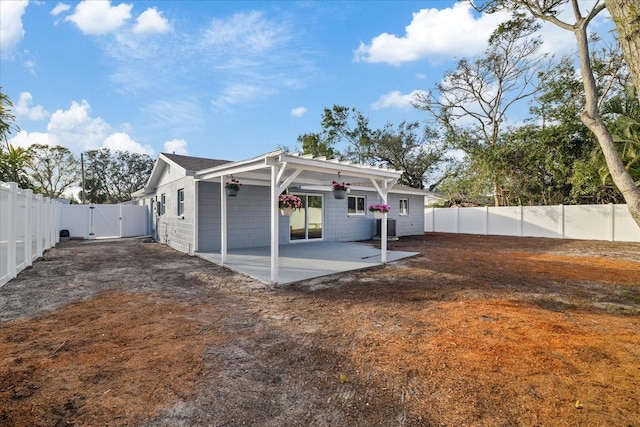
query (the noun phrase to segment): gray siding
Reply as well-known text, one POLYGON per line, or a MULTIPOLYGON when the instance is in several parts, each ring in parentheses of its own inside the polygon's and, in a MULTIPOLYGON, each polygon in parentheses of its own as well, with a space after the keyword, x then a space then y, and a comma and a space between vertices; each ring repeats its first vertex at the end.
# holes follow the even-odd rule
MULTIPOLYGON (((195 219, 194 215, 196 187, 198 185, 198 251, 220 251, 220 187, 218 183, 204 182, 195 182, 190 176, 159 187, 157 195, 159 200, 162 193, 166 194, 166 210, 165 215, 158 217, 157 236, 159 241, 185 253, 191 253, 197 248, 193 241, 195 219), (180 187, 185 189, 185 216, 177 217, 177 191, 180 187)), ((228 249, 265 246, 270 246, 269 187, 244 185, 237 197, 227 197, 228 249)), ((371 213, 367 211, 365 215, 349 215, 347 211, 347 199, 335 200, 331 192, 314 194, 324 194, 324 240, 335 241, 354 241, 371 239, 376 233, 376 221, 371 213)), ((396 235, 402 236, 423 234, 424 214, 422 207, 422 196, 418 196, 391 194, 388 202, 392 208, 388 218, 396 220, 396 235), (409 200, 409 215, 399 216, 399 201, 402 197, 409 200)), ((289 244, 289 217, 279 216, 279 244, 289 244)), ((379 202, 376 192, 352 191, 350 195, 365 196, 367 205, 379 202)))
POLYGON ((195 217, 194 213, 195 203, 195 183, 192 177, 185 177, 161 186, 156 190, 159 202, 163 193, 166 195, 165 214, 157 217, 157 238, 159 242, 164 243, 182 252, 188 253, 192 253, 195 249, 193 241, 195 217), (184 215, 178 216, 177 191, 183 188, 185 192, 185 210, 184 215))
MULTIPOLYGON (((227 197, 227 245, 228 249, 269 246, 271 241, 270 234, 270 196, 268 187, 243 185, 237 197, 227 197)), ((199 189, 200 200, 199 209, 199 251, 215 251, 220 250, 220 187, 218 183, 200 182, 199 189)), ((288 218, 279 216, 279 233, 280 245, 289 243, 288 232, 288 218)))

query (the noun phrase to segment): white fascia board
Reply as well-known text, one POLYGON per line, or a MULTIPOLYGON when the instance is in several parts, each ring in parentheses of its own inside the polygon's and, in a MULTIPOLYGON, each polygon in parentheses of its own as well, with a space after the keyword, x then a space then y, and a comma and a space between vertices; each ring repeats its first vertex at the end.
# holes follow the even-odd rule
POLYGON ((219 166, 204 171, 200 171, 195 174, 195 178, 199 180, 213 180, 222 176, 244 173, 264 169, 270 166, 266 164, 265 159, 250 160, 252 161, 232 163, 219 166))
POLYGON ((290 165, 300 165, 303 170, 328 173, 329 171, 334 172, 339 172, 345 176, 361 178, 370 178, 379 179, 384 178, 399 179, 403 172, 395 170, 380 168, 374 166, 364 165, 358 165, 347 162, 321 160, 317 158, 293 156, 282 154, 279 159, 280 162, 285 162, 290 165))

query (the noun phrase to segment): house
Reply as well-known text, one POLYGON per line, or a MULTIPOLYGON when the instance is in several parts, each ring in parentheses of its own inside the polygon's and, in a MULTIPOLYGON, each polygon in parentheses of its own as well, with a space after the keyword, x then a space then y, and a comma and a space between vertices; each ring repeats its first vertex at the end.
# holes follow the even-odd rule
POLYGON ((271 246, 272 282, 277 283, 278 247, 303 241, 350 241, 367 240, 379 233, 382 243, 381 262, 385 262, 388 231, 397 236, 422 234, 424 229, 424 191, 395 184, 402 173, 396 170, 289 153, 278 150, 248 160, 233 162, 163 153, 159 155, 146 186, 133 195, 152 212, 152 232, 156 240, 186 253, 219 251, 223 265, 228 250, 232 249, 271 246), (280 215, 278 207, 278 197, 284 191, 302 198, 305 208, 296 211, 290 216, 280 215), (367 206, 378 203, 389 204, 388 221, 376 221, 367 206), (345 199, 334 199, 332 181, 352 183, 345 199), (233 179, 242 184, 236 197, 227 196, 224 185, 233 179))

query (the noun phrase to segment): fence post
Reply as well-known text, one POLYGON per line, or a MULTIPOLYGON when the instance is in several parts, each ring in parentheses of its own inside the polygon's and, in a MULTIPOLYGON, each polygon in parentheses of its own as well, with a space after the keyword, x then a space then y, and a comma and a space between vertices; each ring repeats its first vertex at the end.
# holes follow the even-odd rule
POLYGON ((119 206, 119 237, 122 238, 123 236, 123 203, 120 203, 119 206))
POLYGON ((29 189, 30 190, 26 190, 25 203, 25 232, 24 253, 26 264, 27 266, 31 266, 33 257, 32 250, 33 228, 33 215, 32 211, 33 191, 29 189))
POLYGON ((487 235, 489 234, 489 206, 485 206, 484 225, 484 234, 487 235))
POLYGON ((560 203, 559 207, 560 211, 560 234, 562 239, 566 238, 565 237, 565 212, 564 205, 560 203))
POLYGON ((15 225, 17 210, 17 197, 18 187, 16 182, 9 182, 9 188, 10 190, 9 195, 8 223, 10 224, 8 236, 7 249, 8 269, 9 281, 17 276, 16 255, 16 229, 15 225))
POLYGON ((613 242, 614 240, 615 242, 615 206, 613 203, 609 203, 610 208, 609 213, 610 217, 609 226, 609 241, 613 242))
POLYGON ((522 205, 520 205, 519 208, 519 214, 518 229, 518 233, 520 237, 522 237, 524 233, 524 209, 522 205))
POLYGON ((459 234, 460 226, 460 207, 458 206, 455 207, 456 211, 455 217, 456 225, 455 229, 457 234, 459 234))
POLYGON ((42 202, 43 204, 42 195, 37 194, 36 197, 36 203, 37 207, 36 211, 36 227, 37 249, 37 254, 40 258, 43 254, 44 249, 43 248, 43 222, 42 218, 44 217, 42 202))

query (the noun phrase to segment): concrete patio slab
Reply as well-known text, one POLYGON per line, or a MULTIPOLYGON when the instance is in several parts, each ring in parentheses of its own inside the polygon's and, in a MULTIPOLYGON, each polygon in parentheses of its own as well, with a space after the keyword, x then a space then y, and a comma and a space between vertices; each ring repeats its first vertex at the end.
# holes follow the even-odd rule
MULTIPOLYGON (((381 265, 380 258, 381 250, 368 244, 349 242, 302 242, 279 246, 279 261, 278 284, 282 285, 343 272, 358 270, 381 265)), ((253 248, 228 250, 225 266, 233 270, 252 277, 264 283, 270 283, 271 279, 270 262, 270 246, 253 248)), ((387 251, 387 263, 417 255, 417 252, 387 251)), ((220 265, 220 252, 197 252, 196 255, 220 265)))

